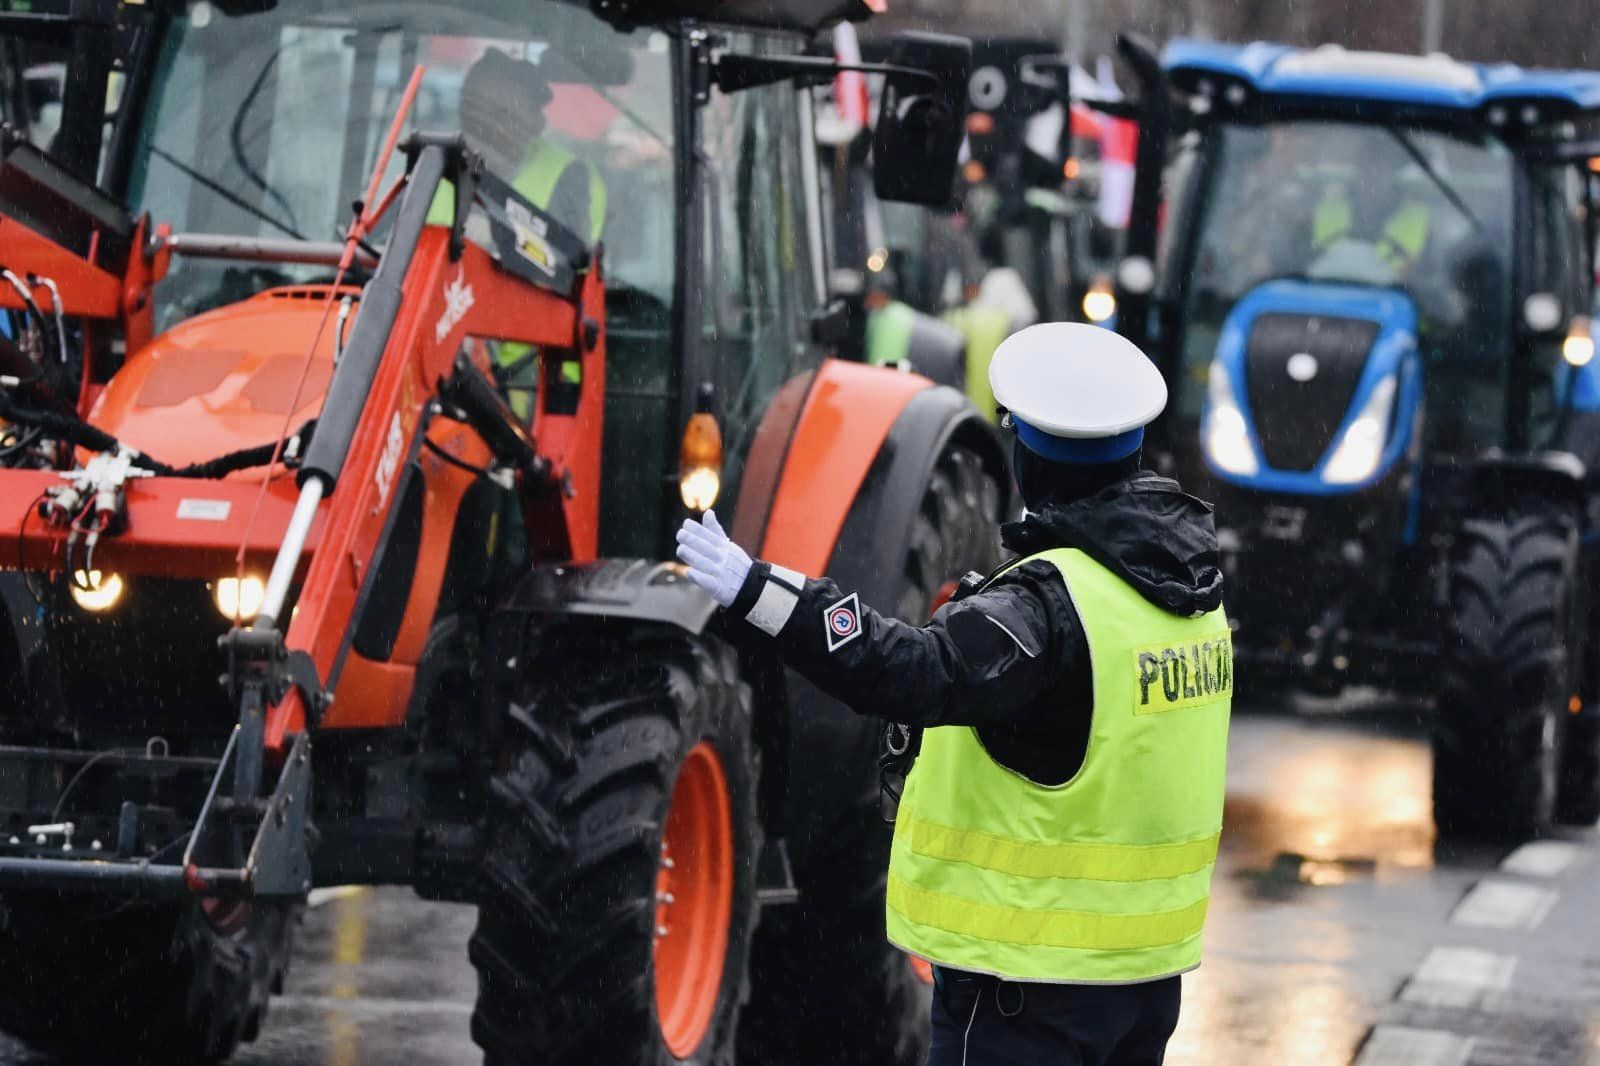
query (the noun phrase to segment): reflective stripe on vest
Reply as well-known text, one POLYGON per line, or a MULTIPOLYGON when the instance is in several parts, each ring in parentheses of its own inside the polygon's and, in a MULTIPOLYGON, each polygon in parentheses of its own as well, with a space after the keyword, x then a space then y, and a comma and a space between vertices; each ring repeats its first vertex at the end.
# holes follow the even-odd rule
POLYGON ((1185 971, 1198 964, 1211 875, 1220 836, 1232 677, 1231 637, 1221 608, 1193 619, 1169 615, 1080 551, 1059 548, 1031 558, 1049 561, 1061 572, 1084 628, 1091 657, 1094 702, 1089 743, 1083 766, 1071 781, 1056 787, 1038 785, 994 762, 971 727, 939 727, 928 730, 899 806, 889 873, 887 921, 890 940, 909 952, 943 965, 1021 980, 1092 983, 1140 982, 1185 971))

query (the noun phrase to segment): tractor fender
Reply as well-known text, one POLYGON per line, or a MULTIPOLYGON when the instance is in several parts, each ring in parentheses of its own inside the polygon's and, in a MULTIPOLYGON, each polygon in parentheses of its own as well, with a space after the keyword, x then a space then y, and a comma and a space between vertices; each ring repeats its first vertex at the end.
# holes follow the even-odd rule
MULTIPOLYGON (((905 568, 905 552, 924 493, 943 450, 956 442, 976 453, 1007 496, 1011 489, 1009 466, 996 431, 956 389, 935 385, 908 398, 871 459, 822 567, 812 558, 786 563, 807 574, 823 573, 876 609, 892 613, 901 595, 905 568)), ((830 834, 842 818, 878 792, 876 754, 881 722, 855 713, 790 671, 787 686, 789 713, 784 822, 793 859, 803 865, 814 843, 830 834)), ((769 544, 782 544, 782 538, 769 538, 769 544)))
MULTIPOLYGON (((812 576, 826 572, 841 531, 858 495, 891 432, 914 397, 935 386, 921 375, 837 360, 827 360, 812 378, 784 455, 760 536, 759 557, 812 576)), ((741 515, 733 534, 749 549, 755 540, 741 515)))
POLYGON ((1466 478, 1466 496, 1470 504, 1490 504, 1502 508, 1518 498, 1531 496, 1556 499, 1569 503, 1582 504, 1586 493, 1587 470, 1583 461, 1569 452, 1555 451, 1534 454, 1508 455, 1494 449, 1473 460, 1466 478))
POLYGON ((533 566, 525 573, 500 611, 514 615, 577 616, 631 622, 651 622, 671 625, 697 635, 702 634, 716 609, 716 602, 685 578, 683 568, 671 563, 639 559, 612 558, 583 563, 546 563, 533 566))

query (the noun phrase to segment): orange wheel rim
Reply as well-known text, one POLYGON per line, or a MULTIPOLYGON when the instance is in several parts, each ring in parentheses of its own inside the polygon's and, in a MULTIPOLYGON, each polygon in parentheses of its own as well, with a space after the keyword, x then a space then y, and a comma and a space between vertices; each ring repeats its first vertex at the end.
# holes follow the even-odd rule
POLYGON ((930 618, 942 607, 949 603, 960 586, 957 580, 951 580, 944 583, 936 592, 930 607, 930 618))
POLYGON ((919 982, 926 985, 931 986, 935 984, 932 965, 929 961, 918 956, 908 955, 907 958, 912 971, 919 982))
POLYGON ((664 1042, 675 1058, 685 1059, 699 1047, 712 1022, 722 980, 732 908, 733 868, 731 810, 724 767, 711 745, 702 741, 688 753, 675 782, 665 826, 656 883, 656 915, 653 948, 657 1014, 664 1042))

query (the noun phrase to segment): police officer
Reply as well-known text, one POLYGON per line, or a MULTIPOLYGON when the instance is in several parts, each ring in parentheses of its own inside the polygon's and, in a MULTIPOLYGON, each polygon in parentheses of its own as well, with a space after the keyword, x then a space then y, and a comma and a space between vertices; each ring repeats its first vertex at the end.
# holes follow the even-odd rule
POLYGON ((1028 513, 1001 533, 1018 558, 920 628, 883 616, 831 582, 751 559, 725 536, 713 513, 683 525, 677 542, 690 576, 748 629, 774 640, 789 664, 857 711, 926 730, 898 808, 888 881, 887 922, 890 941, 935 965, 931 1066, 1027 1064, 1159 1065, 1178 1019, 1181 974, 1196 967, 1222 817, 1232 666, 1211 508, 1140 465, 1143 429, 1166 405, 1165 383, 1149 360, 1125 338, 1090 325, 1051 323, 1026 328, 1001 344, 989 372, 995 396, 1010 414, 1016 474, 1028 513))

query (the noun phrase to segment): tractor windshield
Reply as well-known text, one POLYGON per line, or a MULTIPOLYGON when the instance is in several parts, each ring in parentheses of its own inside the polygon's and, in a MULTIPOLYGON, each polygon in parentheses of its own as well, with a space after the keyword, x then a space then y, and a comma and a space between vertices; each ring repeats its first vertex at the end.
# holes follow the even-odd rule
POLYGON ((1197 418, 1204 402, 1207 371, 1225 319, 1237 301, 1265 281, 1283 279, 1400 289, 1414 301, 1430 390, 1451 389, 1450 410, 1472 426, 1457 426, 1469 438, 1492 439, 1499 434, 1511 331, 1513 156, 1499 141, 1435 129, 1327 120, 1298 119, 1257 125, 1224 124, 1207 141, 1199 195, 1178 200, 1176 215, 1192 206, 1198 217, 1173 227, 1176 234, 1192 224, 1187 269, 1181 272, 1186 330, 1178 412, 1197 418))
MULTIPOLYGON (((627 241, 608 242, 608 288, 633 294, 629 307, 664 314, 672 295, 674 195, 671 48, 665 35, 649 31, 622 34, 577 4, 503 6, 470 0, 368 3, 285 0, 263 11, 232 16, 201 0, 171 22, 151 79, 147 107, 133 156, 127 201, 177 231, 324 241, 337 238, 366 182, 414 65, 427 68, 410 120, 413 129, 463 132, 493 171, 588 242, 611 232, 627 234, 627 241)), ((326 278, 326 268, 178 261, 160 302, 168 322, 276 284, 326 278)), ((447 221, 453 191, 443 189, 430 220, 447 221)))

